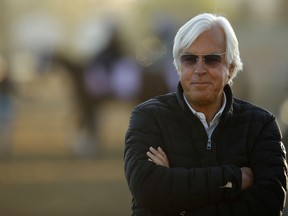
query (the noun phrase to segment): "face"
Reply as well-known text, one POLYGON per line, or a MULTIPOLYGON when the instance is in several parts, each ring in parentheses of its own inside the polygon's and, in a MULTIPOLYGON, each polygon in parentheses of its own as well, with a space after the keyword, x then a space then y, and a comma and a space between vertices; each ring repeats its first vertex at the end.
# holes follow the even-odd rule
POLYGON ((219 27, 213 27, 213 28, 202 33, 187 50, 182 53, 181 60, 181 69, 180 82, 184 90, 185 95, 190 104, 194 109, 198 107, 204 106, 221 105, 222 101, 224 86, 228 83, 229 75, 232 71, 232 67, 229 68, 226 62, 225 57, 226 44, 224 31, 219 27), (206 56, 211 54, 218 54, 218 56, 206 56), (195 59, 195 54, 199 58, 195 59))

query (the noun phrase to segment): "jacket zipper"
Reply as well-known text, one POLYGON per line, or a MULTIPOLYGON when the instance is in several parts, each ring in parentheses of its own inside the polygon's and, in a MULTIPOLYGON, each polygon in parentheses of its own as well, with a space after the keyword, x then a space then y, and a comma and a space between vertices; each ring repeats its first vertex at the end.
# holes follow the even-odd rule
POLYGON ((212 146, 211 139, 209 137, 206 148, 207 150, 211 150, 212 146))

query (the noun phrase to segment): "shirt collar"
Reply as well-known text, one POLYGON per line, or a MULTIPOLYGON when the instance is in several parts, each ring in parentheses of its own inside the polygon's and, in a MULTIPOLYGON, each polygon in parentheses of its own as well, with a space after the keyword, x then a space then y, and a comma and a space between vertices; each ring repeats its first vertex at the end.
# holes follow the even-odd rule
MULTIPOLYGON (((210 122, 216 121, 214 120, 219 119, 224 110, 226 105, 226 100, 227 102, 225 91, 224 93, 223 102, 221 107, 220 109, 215 115, 212 121, 210 122)), ((203 113, 199 112, 198 112, 191 107, 183 91, 183 96, 186 103, 194 115, 195 115, 199 118, 203 118, 204 117, 205 119, 205 115, 203 113)))

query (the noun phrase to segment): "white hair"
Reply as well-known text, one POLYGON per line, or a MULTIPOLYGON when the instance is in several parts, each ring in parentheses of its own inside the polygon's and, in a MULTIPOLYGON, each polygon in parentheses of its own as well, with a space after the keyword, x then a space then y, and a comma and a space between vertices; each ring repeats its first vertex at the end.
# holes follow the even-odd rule
POLYGON ((232 85, 233 79, 237 76, 238 72, 242 70, 243 66, 240 56, 237 38, 233 29, 231 25, 228 20, 224 17, 219 15, 214 14, 204 13, 205 14, 200 14, 190 20, 181 27, 177 33, 174 40, 173 52, 174 64, 176 68, 178 75, 181 76, 181 66, 180 57, 183 51, 189 48, 194 41, 205 31, 210 29, 214 26, 220 26, 224 31, 226 39, 226 58, 227 64, 233 66, 233 70, 229 81, 229 85, 232 85))

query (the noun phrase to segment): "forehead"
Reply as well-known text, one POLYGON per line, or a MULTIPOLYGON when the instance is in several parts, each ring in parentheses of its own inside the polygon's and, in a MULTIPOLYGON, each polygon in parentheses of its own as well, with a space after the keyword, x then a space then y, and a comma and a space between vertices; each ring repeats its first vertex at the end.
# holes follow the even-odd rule
POLYGON ((226 48, 226 40, 224 31, 221 27, 217 26, 213 26, 212 28, 205 31, 201 34, 196 39, 186 51, 193 53, 202 54, 217 52, 225 52, 226 48))

